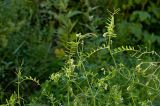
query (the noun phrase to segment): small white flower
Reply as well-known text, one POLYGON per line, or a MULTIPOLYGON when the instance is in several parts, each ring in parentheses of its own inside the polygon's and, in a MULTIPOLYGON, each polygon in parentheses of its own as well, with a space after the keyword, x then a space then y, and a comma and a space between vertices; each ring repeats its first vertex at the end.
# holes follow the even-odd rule
POLYGON ((94 17, 93 16, 89 16, 89 20, 92 21, 94 17))
POLYGON ((81 35, 81 33, 79 33, 75 35, 77 36, 75 37, 80 37, 81 35))
POLYGON ((107 37, 107 32, 103 34, 103 37, 107 37))
POLYGON ((81 44, 82 45, 84 45, 84 41, 82 39, 81 44))
POLYGON ((70 60, 70 64, 73 64, 74 63, 74 59, 71 58, 70 60))

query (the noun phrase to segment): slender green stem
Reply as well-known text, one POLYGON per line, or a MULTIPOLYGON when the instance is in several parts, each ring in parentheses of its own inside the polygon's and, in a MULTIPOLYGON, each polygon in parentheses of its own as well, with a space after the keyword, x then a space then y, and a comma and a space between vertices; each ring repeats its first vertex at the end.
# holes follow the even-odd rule
POLYGON ((67 94, 68 98, 67 96, 68 100, 68 106, 70 106, 70 100, 69 95, 70 97, 69 90, 70 92, 69 87, 69 83, 68 86, 68 93, 67 94))
POLYGON ((111 49, 111 36, 109 36, 108 43, 108 50, 111 56, 116 67, 117 69, 117 65, 112 52, 111 49))
POLYGON ((131 97, 132 99, 132 103, 133 101, 134 106, 136 106, 133 96, 131 97))
POLYGON ((84 64, 82 62, 83 71, 84 69, 85 76, 87 80, 86 80, 90 89, 91 93, 93 97, 92 100, 94 104, 94 105, 92 106, 96 106, 95 103, 96 105, 95 97, 94 92, 93 94, 92 88, 89 82, 85 69, 84 64))
POLYGON ((18 74, 17 78, 18 77, 17 87, 17 91, 18 95, 17 93, 18 97, 18 103, 20 106, 20 70, 19 70, 18 74))

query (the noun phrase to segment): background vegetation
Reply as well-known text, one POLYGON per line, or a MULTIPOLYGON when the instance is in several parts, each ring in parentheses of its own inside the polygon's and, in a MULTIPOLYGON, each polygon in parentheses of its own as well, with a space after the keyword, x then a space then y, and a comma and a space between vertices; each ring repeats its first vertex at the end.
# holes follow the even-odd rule
POLYGON ((0 104, 9 105, 31 105, 36 106, 39 102, 39 105, 66 105, 70 106, 89 105, 101 106, 105 105, 112 106, 129 105, 142 106, 152 105, 156 106, 160 105, 160 74, 159 76, 160 67, 160 0, 1 0, 0 3, 0 104), (114 14, 116 8, 121 8, 117 15, 114 14))

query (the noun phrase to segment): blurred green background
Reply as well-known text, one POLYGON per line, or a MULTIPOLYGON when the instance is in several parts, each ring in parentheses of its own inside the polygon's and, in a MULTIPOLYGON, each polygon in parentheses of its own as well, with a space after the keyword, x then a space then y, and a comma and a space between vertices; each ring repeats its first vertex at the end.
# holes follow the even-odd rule
MULTIPOLYGON (((0 3, 0 92, 0 104, 5 102, 5 99, 10 97, 10 96, 16 89, 16 83, 12 83, 16 80, 16 72, 22 61, 24 61, 23 68, 23 75, 35 77, 40 80, 40 83, 44 83, 48 78, 51 73, 56 72, 63 66, 65 58, 65 42, 75 40, 75 33, 94 33, 101 37, 106 30, 105 26, 109 15, 108 10, 112 11, 114 9, 120 8, 121 11, 116 15, 115 20, 116 25, 115 29, 118 37, 115 40, 113 46, 118 46, 127 45, 145 47, 149 50, 154 50, 160 54, 160 0, 1 0, 0 3)), ((37 90, 41 89, 33 83, 25 83, 21 89, 23 93, 24 98, 33 94, 37 90)), ((91 38, 86 44, 88 48, 95 47, 103 42, 103 39, 91 38), (92 40, 97 41, 92 44, 92 40)), ((90 60, 94 63, 95 61, 103 66, 104 58, 97 56, 98 60, 94 59, 90 60)), ((95 68, 99 65, 95 66, 89 66, 95 68)), ((102 51, 101 55, 105 55, 102 51)), ((107 61, 110 61, 109 57, 107 61)))

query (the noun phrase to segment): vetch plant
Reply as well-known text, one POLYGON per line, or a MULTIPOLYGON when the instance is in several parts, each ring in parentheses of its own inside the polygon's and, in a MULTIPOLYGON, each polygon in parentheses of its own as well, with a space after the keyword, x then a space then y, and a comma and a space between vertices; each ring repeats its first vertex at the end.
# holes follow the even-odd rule
MULTIPOLYGON (((51 105, 55 105, 80 106, 118 106, 122 105, 126 106, 131 105, 143 105, 160 104, 156 102, 160 96, 160 86, 159 84, 160 80, 158 70, 160 69, 159 62, 149 62, 143 61, 143 56, 150 52, 145 52, 136 49, 130 45, 126 46, 122 46, 113 48, 111 43, 114 43, 113 38, 118 37, 114 32, 114 15, 120 10, 114 10, 114 13, 110 12, 110 17, 106 26, 107 30, 103 35, 105 40, 105 44, 89 51, 86 51, 87 44, 85 45, 87 39, 95 35, 91 33, 83 34, 80 33, 75 35, 75 39, 72 41, 66 41, 64 46, 65 48, 65 56, 66 60, 65 64, 61 69, 61 70, 56 73, 52 73, 49 80, 46 81, 42 86, 42 90, 40 98, 39 97, 37 101, 33 99, 35 103, 39 101, 43 104, 51 105), (106 67, 101 67, 98 71, 93 68, 88 67, 90 65, 89 61, 96 53, 101 51, 105 51, 107 56, 110 56, 112 60, 109 66, 106 62, 106 67), (128 55, 123 52, 128 52, 129 56, 126 60, 130 59, 135 62, 133 65, 129 66, 126 65, 118 59, 118 55, 128 55), (41 100, 45 97, 45 101, 41 100), (133 52, 131 53, 127 51, 133 52)), ((154 52, 155 56, 159 57, 158 53, 154 52)))
POLYGON ((33 81, 34 82, 38 85, 40 85, 39 82, 40 81, 35 78, 30 77, 32 76, 26 77, 28 76, 22 76, 22 69, 23 61, 21 65, 18 69, 18 72, 16 73, 17 77, 17 82, 16 80, 17 87, 17 91, 14 92, 11 96, 9 100, 6 100, 6 104, 4 105, 9 106, 16 106, 14 105, 22 106, 20 105, 24 104, 24 100, 22 96, 21 98, 20 89, 20 87, 23 82, 27 80, 33 81))

